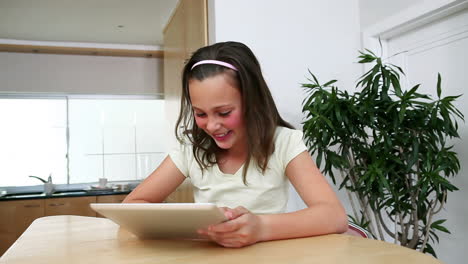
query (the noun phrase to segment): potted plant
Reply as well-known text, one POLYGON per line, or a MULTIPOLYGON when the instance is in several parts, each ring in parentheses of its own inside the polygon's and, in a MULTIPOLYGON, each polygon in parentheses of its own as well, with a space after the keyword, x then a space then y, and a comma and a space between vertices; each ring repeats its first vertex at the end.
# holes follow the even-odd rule
POLYGON ((334 86, 336 79, 320 85, 316 77, 310 72, 312 78, 301 86, 307 91, 302 110, 305 115, 305 120, 303 124, 304 138, 310 152, 315 155, 317 165, 341 188, 346 189, 353 211, 352 221, 368 229, 374 237, 383 240, 389 237, 395 242, 403 246, 429 253, 436 256, 433 246, 439 240, 437 232, 449 232, 443 223, 447 220, 437 218, 437 214, 447 201, 447 194, 458 189, 448 179, 456 175, 461 167, 456 154, 446 140, 459 137, 458 132, 457 118, 463 120, 463 115, 452 103, 460 96, 450 96, 442 97, 441 78, 439 73, 437 84, 437 99, 432 99, 430 95, 418 93, 419 84, 408 90, 403 90, 400 81, 400 74, 404 74, 400 67, 386 63, 372 52, 368 50, 361 53, 359 63, 372 63, 372 68, 358 79, 355 93, 349 93, 334 86), (340 175, 338 183, 336 174, 340 175))

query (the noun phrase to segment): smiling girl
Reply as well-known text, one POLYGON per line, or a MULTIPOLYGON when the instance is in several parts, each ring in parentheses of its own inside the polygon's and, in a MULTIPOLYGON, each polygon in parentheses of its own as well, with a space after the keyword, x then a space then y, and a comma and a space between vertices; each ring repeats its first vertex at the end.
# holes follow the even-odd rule
POLYGON ((214 203, 222 208, 229 221, 200 230, 199 233, 226 247, 240 247, 263 241, 345 232, 347 228, 347 220, 343 207, 310 156, 302 139, 302 132, 295 129, 281 118, 262 74, 259 63, 250 49, 242 43, 234 42, 224 42, 198 49, 186 64, 183 71, 181 110, 176 127, 176 136, 180 143, 180 147, 170 153, 157 169, 126 198, 124 202, 147 202, 156 203, 163 202, 188 176, 193 184, 195 202, 204 203, 214 203), (308 207, 295 212, 285 213, 288 196, 288 181, 291 182, 308 207))

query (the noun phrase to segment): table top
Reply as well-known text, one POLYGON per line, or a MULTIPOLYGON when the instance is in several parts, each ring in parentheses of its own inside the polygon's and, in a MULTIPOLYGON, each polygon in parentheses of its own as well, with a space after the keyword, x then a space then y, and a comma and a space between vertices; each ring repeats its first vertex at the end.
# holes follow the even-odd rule
POLYGON ((431 256, 400 246, 380 241, 345 235, 331 235, 294 239, 264 242, 238 249, 224 248, 216 244, 206 241, 180 240, 141 240, 109 220, 104 218, 73 216, 50 216, 37 219, 0 259, 0 263, 16 264, 21 263, 135 263, 198 263, 202 264, 237 263, 322 263, 422 263, 427 264, 440 262, 431 256))

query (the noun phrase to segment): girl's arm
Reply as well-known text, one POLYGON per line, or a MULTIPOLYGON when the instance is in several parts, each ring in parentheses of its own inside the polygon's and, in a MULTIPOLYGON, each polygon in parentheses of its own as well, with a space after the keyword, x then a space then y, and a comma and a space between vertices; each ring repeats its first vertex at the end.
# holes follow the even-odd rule
POLYGON ((262 240, 272 240, 296 237, 301 237, 335 233, 342 233, 346 231, 348 226, 347 217, 344 208, 334 192, 324 177, 316 166, 308 152, 305 151, 294 158, 288 165, 286 169, 286 174, 308 208, 291 213, 272 215, 263 215, 259 216, 261 220, 263 228, 262 240))
POLYGON ((257 215, 250 213, 247 209, 240 207, 233 209, 225 209, 225 215, 232 220, 221 224, 209 227, 208 230, 200 230, 200 233, 208 236, 215 241, 220 244, 227 247, 240 247, 262 241, 313 236, 334 233, 344 233, 347 229, 347 217, 343 208, 340 202, 326 180, 314 163, 308 152, 304 151, 288 163, 286 170, 286 174, 307 206, 307 208, 295 212, 279 214, 261 215, 257 215))
POLYGON ((174 191, 185 179, 185 177, 174 164, 169 156, 167 156, 158 168, 152 173, 140 184, 124 199, 123 203, 158 203, 163 202, 166 197, 174 191))

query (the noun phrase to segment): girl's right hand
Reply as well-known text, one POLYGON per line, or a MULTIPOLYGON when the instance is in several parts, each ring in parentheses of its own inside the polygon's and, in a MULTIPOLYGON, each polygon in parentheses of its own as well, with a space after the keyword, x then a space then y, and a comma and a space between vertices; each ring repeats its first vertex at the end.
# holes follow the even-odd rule
POLYGON ((253 244, 262 240, 263 232, 262 234, 263 224, 260 217, 252 213, 243 207, 238 207, 234 209, 223 207, 221 209, 228 220, 220 224, 209 226, 207 229, 199 230, 199 234, 206 236, 213 241, 225 247, 242 247, 253 244))

